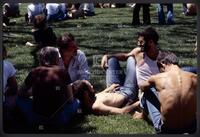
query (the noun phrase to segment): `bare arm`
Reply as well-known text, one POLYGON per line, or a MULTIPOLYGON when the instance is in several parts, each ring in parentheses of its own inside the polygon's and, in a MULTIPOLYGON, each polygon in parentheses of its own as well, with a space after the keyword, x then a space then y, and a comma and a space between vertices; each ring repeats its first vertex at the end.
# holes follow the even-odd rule
POLYGON ((112 85, 108 87, 102 91, 101 92, 109 93, 112 92, 117 91, 115 90, 119 89, 120 85, 118 84, 112 84, 112 85))
POLYGON ((102 115, 115 114, 122 114, 123 113, 123 109, 115 107, 105 105, 105 104, 98 102, 98 105, 96 101, 96 105, 95 103, 92 107, 93 112, 98 115, 102 115))
POLYGON ((13 76, 9 78, 7 82, 8 86, 8 90, 7 88, 5 95, 6 93, 6 96, 16 95, 18 91, 18 87, 17 83, 16 78, 17 77, 13 76))
POLYGON ((24 82, 20 88, 18 94, 20 96, 28 98, 28 97, 32 96, 32 81, 33 83, 32 76, 32 71, 31 71, 26 78, 24 82))
POLYGON ((66 101, 68 102, 69 101, 70 102, 74 100, 73 87, 73 86, 74 85, 70 84, 66 86, 66 101))
POLYGON ((139 86, 139 88, 142 90, 140 91, 144 91, 143 92, 147 90, 151 87, 155 85, 155 76, 151 76, 147 81, 143 81, 139 86))
POLYGON ((27 98, 31 96, 32 96, 32 88, 31 87, 27 87, 24 83, 20 88, 18 94, 20 96, 27 98))
POLYGON ((134 48, 131 52, 127 53, 122 53, 110 54, 104 55, 101 61, 101 66, 104 70, 105 69, 108 67, 108 60, 113 57, 117 58, 119 61, 125 61, 129 58, 127 57, 133 56, 134 58, 137 54, 139 49, 138 48, 134 48))

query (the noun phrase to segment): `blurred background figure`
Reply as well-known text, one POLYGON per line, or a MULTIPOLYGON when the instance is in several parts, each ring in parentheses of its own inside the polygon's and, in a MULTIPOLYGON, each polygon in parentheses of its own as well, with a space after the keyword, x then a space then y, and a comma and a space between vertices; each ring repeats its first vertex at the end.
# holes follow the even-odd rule
POLYGON ((173 17, 174 19, 173 10, 173 4, 158 4, 158 23, 162 25, 165 24, 171 25, 174 24, 174 20, 173 17), (167 8, 167 23, 165 20, 165 16, 164 11, 163 7, 164 8, 163 6, 166 6, 167 8))
POLYGON ((33 22, 35 16, 40 14, 44 14, 45 15, 46 14, 45 5, 40 3, 32 3, 28 5, 27 10, 27 14, 25 14, 25 21, 30 23, 33 22))
POLYGON ((59 3, 61 4, 57 3, 48 3, 46 4, 47 16, 47 20, 48 22, 53 21, 58 21, 63 20, 67 18, 67 14, 66 7, 65 3, 59 3))
POLYGON ((49 26, 48 25, 46 20, 46 16, 41 14, 40 15, 36 15, 34 18, 33 23, 34 25, 32 31, 34 38, 35 42, 33 43, 28 42, 27 41, 26 46, 38 46, 36 47, 41 48, 47 46, 54 46, 56 45, 56 41, 57 39, 55 33, 54 33, 52 28, 49 26))
POLYGON ((186 4, 186 9, 184 13, 186 16, 194 15, 198 14, 197 13, 196 5, 193 3, 190 3, 186 4))
POLYGON ((133 14, 132 25, 140 25, 140 21, 139 14, 141 7, 143 7, 143 24, 150 24, 151 20, 150 22, 150 10, 149 6, 150 8, 150 4, 135 4, 133 8, 133 14))
POLYGON ((19 17, 20 16, 19 3, 5 3, 3 6, 3 13, 8 17, 19 17))
POLYGON ((73 3, 68 3, 67 8, 68 13, 66 14, 68 14, 68 18, 72 19, 76 19, 81 18, 79 17, 85 18, 84 11, 83 9, 79 9, 80 5, 80 3, 72 4, 73 3))
POLYGON ((84 15, 87 16, 91 16, 95 15, 95 13, 94 4, 92 3, 82 3, 79 8, 79 9, 84 11, 84 15))

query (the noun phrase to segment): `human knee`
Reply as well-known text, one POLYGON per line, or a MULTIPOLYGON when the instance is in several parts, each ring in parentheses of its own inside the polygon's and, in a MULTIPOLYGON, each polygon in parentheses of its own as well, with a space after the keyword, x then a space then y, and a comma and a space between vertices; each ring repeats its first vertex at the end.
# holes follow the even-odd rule
POLYGON ((131 63, 135 64, 135 58, 131 56, 129 58, 128 56, 127 63, 131 63))
POLYGON ((112 65, 118 63, 119 62, 117 58, 115 57, 111 57, 108 61, 108 65, 112 65))

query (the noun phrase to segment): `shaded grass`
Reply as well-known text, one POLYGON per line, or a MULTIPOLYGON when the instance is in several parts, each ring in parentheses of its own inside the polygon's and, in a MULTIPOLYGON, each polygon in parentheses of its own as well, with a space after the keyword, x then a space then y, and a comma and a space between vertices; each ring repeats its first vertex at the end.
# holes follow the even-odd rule
MULTIPOLYGON (((91 74, 90 80, 97 92, 105 88, 105 72, 100 67, 101 58, 105 53, 127 52, 135 47, 137 36, 135 34, 148 26, 131 26, 132 18, 132 11, 128 8, 121 8, 95 9, 96 15, 92 17, 88 17, 87 19, 80 19, 68 20, 60 22, 55 22, 50 25, 57 35, 61 35, 65 32, 71 32, 75 37, 80 49, 85 52, 86 56, 87 56, 91 74)), ((197 33, 196 26, 196 16, 184 16, 182 13, 182 4, 174 4, 175 25, 158 25, 157 21, 156 4, 152 4, 151 9, 151 26, 157 29, 160 36, 159 45, 160 49, 172 51, 179 57, 181 66, 196 66, 197 62, 196 57, 193 53, 195 42, 195 38, 197 33)), ((101 116, 87 115, 81 123, 79 118, 73 121, 67 133, 78 133, 101 134, 153 134, 154 132, 152 126, 141 120, 132 120, 131 115, 101 116)), ((9 35, 4 37, 3 38, 3 43, 8 49, 8 58, 14 65, 17 71, 17 81, 19 85, 21 85, 28 73, 36 64, 34 64, 34 59, 31 53, 35 49, 32 47, 26 47, 25 44, 28 41, 34 41, 31 32, 32 26, 26 24, 23 16, 20 17, 16 18, 17 24, 8 28, 3 29, 3 33, 9 35)), ((21 4, 20 7, 21 11, 21 15, 25 15, 27 4, 21 4)), ((125 63, 120 64, 124 67, 125 63)))

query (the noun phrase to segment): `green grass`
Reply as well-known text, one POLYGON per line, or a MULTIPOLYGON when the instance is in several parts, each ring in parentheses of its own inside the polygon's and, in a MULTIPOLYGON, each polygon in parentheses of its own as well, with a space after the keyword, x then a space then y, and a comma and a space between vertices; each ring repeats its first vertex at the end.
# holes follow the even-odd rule
MULTIPOLYGON (((57 35, 61 35, 65 32, 71 32, 75 37, 80 49, 84 51, 88 59, 91 75, 90 80, 96 91, 100 91, 105 88, 105 72, 100 67, 100 63, 102 55, 107 53, 128 52, 136 46, 136 32, 143 30, 146 26, 131 26, 132 17, 132 13, 129 7, 124 8, 113 8, 101 9, 97 8, 95 9, 96 15, 92 17, 88 17, 87 19, 80 19, 68 20, 60 22, 55 22, 50 24, 57 35)), ((195 42, 195 38, 197 34, 196 25, 196 16, 184 16, 182 13, 182 4, 174 4, 174 8, 175 24, 170 26, 166 25, 157 25, 157 19, 156 4, 152 4, 151 9, 151 19, 152 27, 156 28, 160 36, 159 45, 160 49, 172 51, 180 58, 180 65, 184 66, 188 65, 193 66, 197 66, 197 61, 196 57, 193 53, 195 42)), ((17 71, 17 81, 20 86, 30 70, 35 66, 33 57, 31 53, 34 48, 24 46, 27 41, 34 41, 30 31, 33 27, 26 24, 23 16, 18 18, 14 18, 17 22, 17 24, 6 29, 3 29, 3 33, 8 34, 14 37, 3 37, 3 44, 8 48, 8 58, 14 65, 17 71)), ((154 130, 152 126, 141 120, 133 120, 130 115, 101 116, 87 115, 81 123, 77 122, 78 126, 74 124, 74 133, 78 133, 105 134, 154 134, 154 130)), ((20 7, 21 11, 21 15, 24 15, 26 11, 26 4, 21 4, 20 7)), ((125 66, 124 62, 121 66, 125 66)))

